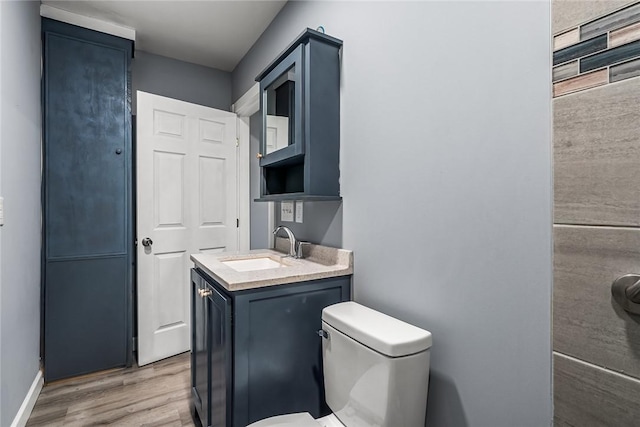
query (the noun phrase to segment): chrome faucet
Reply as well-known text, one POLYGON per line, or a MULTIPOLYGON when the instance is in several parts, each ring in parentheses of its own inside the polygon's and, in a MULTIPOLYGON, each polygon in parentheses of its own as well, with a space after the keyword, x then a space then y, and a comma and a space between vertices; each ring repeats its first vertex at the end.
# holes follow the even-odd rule
MULTIPOLYGON (((273 232, 274 236, 277 236, 277 234, 280 230, 284 230, 287 234, 289 239, 290 244, 290 248, 288 256, 298 258, 297 250, 298 246, 298 242, 293 233, 288 227, 280 225, 280 226, 276 227, 273 232)), ((275 246, 275 241, 274 244, 275 246)))

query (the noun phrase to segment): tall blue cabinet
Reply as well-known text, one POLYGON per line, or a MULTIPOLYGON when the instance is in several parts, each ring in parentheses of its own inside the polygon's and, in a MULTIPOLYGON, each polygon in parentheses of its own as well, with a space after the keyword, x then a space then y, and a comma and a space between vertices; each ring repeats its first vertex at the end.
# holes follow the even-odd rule
POLYGON ((43 113, 43 240, 42 347, 45 380, 50 381, 130 364, 132 357, 132 256, 133 252, 132 146, 130 68, 133 46, 131 41, 48 19, 42 19, 43 54, 43 76, 42 91, 43 113))

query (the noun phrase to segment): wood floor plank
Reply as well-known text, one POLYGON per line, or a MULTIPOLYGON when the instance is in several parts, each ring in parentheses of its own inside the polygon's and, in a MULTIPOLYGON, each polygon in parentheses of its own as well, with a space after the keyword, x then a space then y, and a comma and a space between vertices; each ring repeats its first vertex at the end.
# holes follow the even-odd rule
POLYGON ((190 362, 189 353, 185 353, 142 367, 135 367, 77 378, 46 385, 41 392, 27 425, 28 427, 45 426, 75 426, 108 425, 133 427, 150 426, 194 426, 189 406, 190 392, 190 362))
POLYGON ((174 409, 168 413, 168 417, 157 419, 152 422, 143 424, 142 427, 182 427, 182 423, 180 417, 179 411, 174 409))
POLYGON ((106 394, 111 390, 116 389, 121 389, 125 385, 121 379, 117 381, 110 381, 104 382, 100 381, 90 386, 85 386, 74 388, 70 387, 51 391, 47 390, 41 394, 38 400, 38 406, 44 408, 49 407, 58 408, 62 406, 67 407, 77 401, 79 396, 86 400, 90 400, 97 399, 106 394))
POLYGON ((184 382, 181 377, 172 376, 170 377, 161 377, 157 379, 152 379, 142 382, 129 384, 116 388, 110 389, 101 396, 90 400, 83 400, 73 403, 68 406, 70 412, 77 412, 86 410, 101 411, 108 410, 126 405, 127 403, 132 404, 149 398, 154 396, 176 391, 183 391, 188 392, 188 383, 184 382))
POLYGON ((28 426, 32 427, 47 426, 62 426, 67 413, 67 409, 66 406, 57 406, 55 407, 35 407, 32 412, 28 421, 28 426))

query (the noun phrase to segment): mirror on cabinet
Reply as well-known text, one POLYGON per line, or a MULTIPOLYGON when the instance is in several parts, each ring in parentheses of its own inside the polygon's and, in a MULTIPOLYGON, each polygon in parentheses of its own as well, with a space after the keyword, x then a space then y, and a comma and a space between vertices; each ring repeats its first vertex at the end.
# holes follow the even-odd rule
POLYGON ((295 92, 296 88, 295 77, 295 64, 264 90, 266 116, 265 137, 265 143, 264 152, 268 154, 286 147, 294 143, 295 133, 294 127, 295 119, 295 92))

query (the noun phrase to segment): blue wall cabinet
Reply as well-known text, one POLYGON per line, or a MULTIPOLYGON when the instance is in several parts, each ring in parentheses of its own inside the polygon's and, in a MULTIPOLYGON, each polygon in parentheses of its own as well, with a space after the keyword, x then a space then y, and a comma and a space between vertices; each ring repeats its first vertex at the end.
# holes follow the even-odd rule
POLYGON ((321 340, 317 333, 321 326, 321 311, 328 305, 350 300, 351 276, 347 276, 241 291, 230 292, 199 269, 193 269, 191 275, 192 297, 192 404, 195 414, 203 426, 220 427, 242 427, 266 417, 295 412, 309 412, 316 418, 331 412, 325 402, 322 365, 321 340))
POLYGON ((43 130, 44 152, 43 179, 43 358, 45 380, 50 381, 130 364, 132 356, 132 201, 131 197, 132 173, 130 91, 129 67, 133 50, 131 41, 47 19, 42 19, 43 52, 43 130))
POLYGON ((308 28, 274 61, 255 79, 260 82, 260 96, 262 133, 259 157, 261 169, 261 196, 257 201, 302 200, 340 200, 339 173, 340 130, 340 51, 342 41, 308 28))

